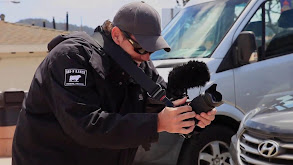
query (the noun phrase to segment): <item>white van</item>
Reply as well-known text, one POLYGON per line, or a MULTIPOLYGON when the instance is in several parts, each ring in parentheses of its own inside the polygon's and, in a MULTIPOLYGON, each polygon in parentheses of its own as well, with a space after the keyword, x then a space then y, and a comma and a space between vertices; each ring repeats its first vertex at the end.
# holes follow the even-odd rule
POLYGON ((228 150, 231 136, 235 134, 244 115, 251 110, 265 105, 258 105, 259 102, 265 103, 270 102, 281 96, 293 91, 293 4, 292 0, 191 0, 176 16, 166 27, 163 31, 163 35, 173 50, 168 53, 161 51, 154 53, 151 57, 160 74, 167 80, 168 74, 173 67, 187 62, 191 60, 204 61, 209 68, 211 75, 211 81, 202 89, 195 88, 187 91, 191 99, 195 97, 206 88, 214 83, 218 84, 217 89, 222 93, 225 103, 221 106, 217 108, 218 112, 215 120, 212 124, 190 139, 185 139, 175 134, 161 133, 159 143, 152 145, 151 151, 146 152, 140 147, 136 157, 136 164, 165 164, 194 165, 198 164, 203 165, 224 165, 231 164, 230 159, 231 156, 228 150))

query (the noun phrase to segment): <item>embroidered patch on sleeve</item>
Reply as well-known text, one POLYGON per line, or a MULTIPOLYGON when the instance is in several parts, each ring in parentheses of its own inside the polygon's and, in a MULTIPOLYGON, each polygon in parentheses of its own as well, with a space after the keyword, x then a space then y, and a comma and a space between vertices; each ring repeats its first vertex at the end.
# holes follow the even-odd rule
POLYGON ((65 77, 64 86, 86 86, 86 84, 87 70, 85 69, 65 69, 65 77))

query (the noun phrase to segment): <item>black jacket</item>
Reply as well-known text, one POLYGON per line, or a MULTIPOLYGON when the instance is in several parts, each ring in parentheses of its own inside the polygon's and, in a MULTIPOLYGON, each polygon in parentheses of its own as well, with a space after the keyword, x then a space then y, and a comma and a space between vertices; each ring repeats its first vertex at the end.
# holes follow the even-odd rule
MULTIPOLYGON (((13 165, 113 165, 120 164, 127 165, 132 163, 138 146, 158 141, 157 124, 157 113, 144 113, 149 102, 146 92, 137 84, 107 55, 99 55, 97 49, 98 47, 91 37, 82 32, 78 32, 65 36, 60 36, 52 40, 48 47, 50 52, 37 69, 27 96, 24 102, 18 121, 13 143, 13 165)), ((162 78, 158 75, 151 61, 141 63, 140 67, 150 78, 164 86, 166 85, 162 78)), ((158 104, 160 111, 163 106, 158 104)), ((153 104, 148 107, 158 107, 153 104)))

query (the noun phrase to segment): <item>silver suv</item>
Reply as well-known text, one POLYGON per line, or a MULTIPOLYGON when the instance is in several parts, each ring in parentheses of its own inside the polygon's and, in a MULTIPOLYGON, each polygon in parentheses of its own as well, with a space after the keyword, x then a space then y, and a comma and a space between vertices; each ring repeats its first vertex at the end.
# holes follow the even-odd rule
POLYGON ((286 95, 277 99, 271 103, 271 107, 264 106, 251 111, 252 112, 248 113, 242 121, 237 134, 232 137, 232 142, 230 148, 234 162, 238 165, 293 165, 293 129, 292 125, 293 121, 293 94, 289 95, 286 95))

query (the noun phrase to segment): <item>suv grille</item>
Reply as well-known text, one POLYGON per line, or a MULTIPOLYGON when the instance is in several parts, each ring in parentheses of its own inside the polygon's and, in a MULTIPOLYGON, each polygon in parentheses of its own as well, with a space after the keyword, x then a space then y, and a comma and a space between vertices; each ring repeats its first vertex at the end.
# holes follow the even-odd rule
POLYGON ((289 142, 287 138, 286 140, 281 138, 275 137, 271 135, 260 134, 255 132, 249 131, 245 131, 241 136, 239 145, 240 151, 241 149, 240 158, 242 164, 247 165, 292 165, 293 163, 293 141, 289 142))

